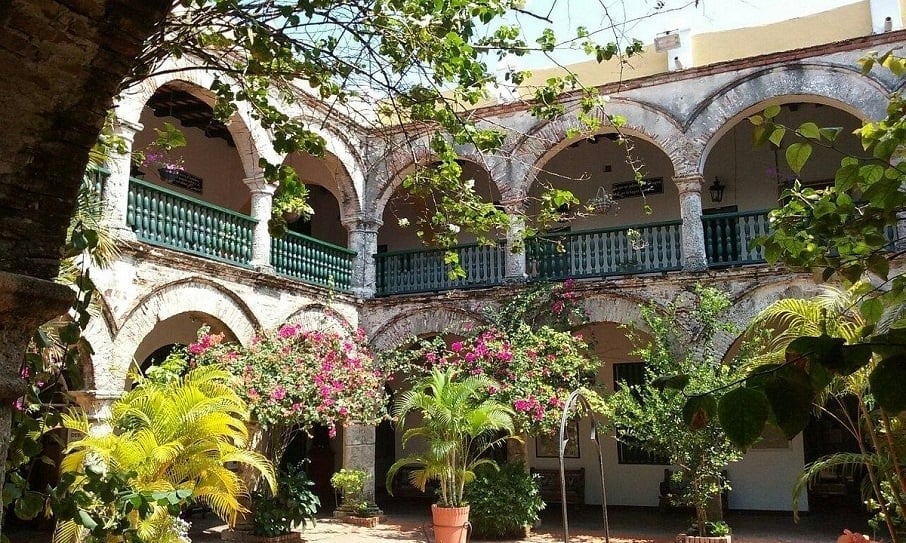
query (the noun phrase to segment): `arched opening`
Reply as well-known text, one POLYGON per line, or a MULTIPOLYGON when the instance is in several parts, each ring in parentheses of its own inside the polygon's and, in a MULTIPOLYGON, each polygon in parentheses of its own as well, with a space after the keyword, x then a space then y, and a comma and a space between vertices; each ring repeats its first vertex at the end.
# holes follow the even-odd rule
POLYGON ((781 97, 761 104, 734 119, 712 143, 705 159, 703 171, 705 181, 702 193, 703 221, 707 254, 711 265, 733 265, 762 261, 761 249, 751 246, 751 240, 768 232, 767 211, 778 207, 782 191, 790 187, 797 178, 804 187, 823 188, 833 184, 835 172, 844 156, 862 154, 860 142, 851 133, 862 124, 860 120, 844 110, 824 103, 802 101, 809 97, 781 97), (820 127, 838 127, 842 129, 832 148, 815 144, 809 162, 798 176, 787 165, 785 153, 787 147, 799 139, 787 135, 780 148, 770 142, 757 147, 753 144, 755 127, 747 120, 747 116, 761 111, 770 105, 781 105, 781 110, 773 120, 793 131, 805 122, 814 122, 820 127), (713 198, 707 188, 722 185, 719 199, 713 198))
POLYGON ((538 239, 528 244, 526 254, 527 273, 533 277, 552 279, 617 275, 678 269, 681 265, 679 195, 673 180, 674 166, 662 148, 630 131, 623 140, 616 132, 605 132, 561 143, 539 162, 537 176, 528 192, 527 211, 530 217, 539 215, 542 197, 550 188, 568 190, 579 200, 579 204, 560 207, 565 221, 546 225, 538 239), (635 177, 641 175, 641 184, 635 177))
POLYGON ((132 176, 156 186, 230 210, 246 214, 250 212, 250 194, 242 179, 246 176, 232 133, 227 126, 213 117, 212 100, 206 95, 210 92, 185 82, 174 81, 160 87, 146 104, 139 119, 143 129, 135 135, 133 146, 134 160, 132 176), (155 145, 161 131, 166 131, 165 122, 180 130, 187 144, 168 152, 155 145))
POLYGON ((206 325, 210 327, 211 333, 224 335, 223 342, 237 342, 236 336, 223 322, 202 312, 192 311, 178 314, 158 322, 150 332, 140 342, 134 354, 134 361, 138 368, 143 372, 151 366, 162 362, 178 346, 187 345, 196 341, 199 328, 206 325))
POLYGON ((347 232, 341 221, 355 208, 355 190, 344 167, 335 156, 327 152, 320 158, 300 152, 288 156, 283 163, 293 168, 301 181, 306 185, 309 191, 308 203, 314 213, 309 217, 301 217, 288 223, 289 230, 343 247, 347 247, 348 241, 347 232))
MULTIPOLYGON (((417 235, 416 217, 426 214, 432 214, 436 208, 432 202, 412 196, 400 185, 392 195, 383 211, 382 217, 383 223, 378 234, 378 252, 392 252, 404 250, 420 249, 431 240, 417 235)), ((474 181, 474 189, 484 202, 500 203, 501 196, 489 173, 480 164, 463 160, 459 162, 462 169, 462 179, 474 181)), ((467 232, 460 236, 462 243, 467 244, 475 241, 475 237, 467 232)), ((411 170, 400 174, 404 176, 410 174, 411 170)))

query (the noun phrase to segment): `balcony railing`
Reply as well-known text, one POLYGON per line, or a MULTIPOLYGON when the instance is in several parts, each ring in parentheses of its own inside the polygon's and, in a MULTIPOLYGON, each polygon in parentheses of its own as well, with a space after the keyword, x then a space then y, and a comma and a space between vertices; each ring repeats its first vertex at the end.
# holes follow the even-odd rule
POLYGON ((549 235, 542 239, 530 240, 526 245, 526 266, 529 277, 544 280, 557 280, 570 278, 599 277, 679 270, 682 265, 681 236, 681 221, 668 221, 651 224, 549 235))
POLYGON ((466 273, 466 277, 453 279, 449 277, 450 266, 444 262, 445 249, 411 250, 375 254, 377 291, 379 295, 437 291, 490 286, 502 283, 505 276, 505 264, 506 256, 504 247, 492 247, 475 244, 457 246, 454 250, 458 255, 460 264, 466 273))
POLYGON ((317 285, 332 287, 346 292, 351 289, 352 267, 356 252, 303 235, 288 231, 283 238, 271 238, 271 261, 277 273, 317 285))
POLYGON ((144 242, 233 264, 248 266, 251 259, 252 231, 257 221, 247 216, 167 189, 132 177, 129 185, 127 223, 135 233, 138 239, 144 242))
POLYGON ((765 261, 762 246, 753 246, 752 242, 755 238, 769 234, 768 210, 708 215, 702 216, 706 251, 709 266, 715 267, 761 263, 765 261))

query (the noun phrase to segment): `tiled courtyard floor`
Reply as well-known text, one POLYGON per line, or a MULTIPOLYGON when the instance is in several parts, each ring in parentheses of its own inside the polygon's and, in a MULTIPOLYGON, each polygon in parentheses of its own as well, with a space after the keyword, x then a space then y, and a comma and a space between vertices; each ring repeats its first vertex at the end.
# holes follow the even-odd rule
MULTIPOLYGON (((791 513, 764 513, 731 511, 726 519, 733 529, 733 543, 833 543, 844 528, 866 531, 865 518, 857 515, 833 513, 805 515, 798 524, 793 522, 791 513)), ((411 543, 434 543, 428 507, 426 503, 416 503, 393 510, 376 528, 362 528, 340 522, 330 518, 320 519, 315 527, 305 530, 302 537, 310 543, 369 543, 388 542, 411 543)), ((688 513, 662 513, 654 509, 624 508, 613 508, 609 511, 611 540, 615 543, 673 543, 675 534, 679 533, 688 521, 688 513)), ((574 543, 604 542, 604 532, 601 528, 601 511, 599 507, 573 508, 570 514, 570 541, 574 543)), ((542 524, 526 541, 530 543, 555 543, 564 541, 558 506, 544 512, 542 524)), ((212 543, 220 541, 220 532, 226 528, 210 515, 205 519, 193 518, 192 541, 196 543, 212 543)), ((50 543, 51 533, 19 530, 8 534, 12 543, 50 543)))
MULTIPOLYGON (((794 522, 790 513, 729 512, 727 520, 734 530, 733 543, 833 543, 844 528, 867 530, 864 517, 835 514, 816 514, 803 516, 799 523, 794 522)), ((304 539, 311 543, 375 543, 380 542, 433 543, 429 512, 426 507, 423 515, 416 512, 395 512, 385 517, 384 522, 374 528, 361 528, 330 519, 319 520, 315 527, 304 530, 304 539)), ((614 508, 609 511, 611 540, 615 543, 673 543, 675 535, 681 531, 689 521, 686 513, 662 513, 654 509, 614 508)), ((570 542, 587 543, 604 541, 604 531, 601 527, 601 509, 596 507, 585 507, 570 513, 570 542)), ((558 510, 546 512, 541 527, 534 530, 526 541, 530 543, 555 543, 564 541, 560 516, 558 510)), ((224 527, 214 527, 192 537, 194 542, 219 542, 219 531, 224 527)), ((195 523, 201 528, 201 520, 195 523)))

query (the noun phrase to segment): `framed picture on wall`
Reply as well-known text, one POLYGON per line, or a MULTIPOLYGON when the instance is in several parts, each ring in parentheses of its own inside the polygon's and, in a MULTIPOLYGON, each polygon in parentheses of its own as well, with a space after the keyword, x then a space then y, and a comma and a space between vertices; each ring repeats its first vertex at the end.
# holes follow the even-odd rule
MULTIPOLYGON (((557 442, 559 438, 558 431, 557 434, 546 436, 540 436, 535 438, 536 450, 536 457, 541 458, 559 458, 559 451, 557 442)), ((566 429, 566 437, 567 441, 564 453, 564 458, 580 458, 580 453, 579 436, 578 419, 574 419, 568 422, 566 429)))

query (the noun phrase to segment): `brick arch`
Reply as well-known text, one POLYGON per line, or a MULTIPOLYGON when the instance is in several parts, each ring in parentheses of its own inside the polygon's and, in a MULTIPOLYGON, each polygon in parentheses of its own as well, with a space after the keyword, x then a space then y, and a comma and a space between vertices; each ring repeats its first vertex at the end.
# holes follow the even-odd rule
POLYGON ((171 317, 189 312, 195 312, 208 315, 224 324, 242 345, 247 345, 260 327, 260 322, 245 302, 237 295, 215 281, 200 277, 191 277, 161 286, 139 300, 127 314, 114 338, 112 355, 105 366, 94 365, 97 386, 111 387, 122 386, 122 378, 128 371, 134 354, 142 341, 155 327, 158 323, 171 317))
POLYGON ((296 324, 301 325, 303 331, 328 330, 335 332, 340 335, 347 336, 356 329, 346 317, 326 304, 318 303, 310 303, 296 310, 287 317, 283 322, 289 324, 296 324))
MULTIPOLYGON (((437 160, 437 156, 430 148, 430 136, 424 136, 407 144, 405 149, 400 149, 390 154, 376 164, 372 171, 372 190, 369 196, 372 203, 368 213, 373 217, 380 220, 391 197, 401 185, 406 173, 417 165, 429 164, 437 160)), ((476 164, 487 173, 492 184, 503 197, 506 188, 498 183, 493 168, 489 163, 488 159, 472 146, 465 146, 456 149, 460 159, 476 164)))
POLYGON ((307 129, 322 138, 325 143, 325 155, 329 154, 340 167, 335 176, 336 186, 332 187, 325 186, 335 197, 340 204, 341 218, 344 219, 359 216, 364 207, 366 186, 365 159, 359 149, 364 147, 363 142, 351 133, 322 118, 318 118, 310 111, 290 113, 296 119, 304 123, 307 129))
POLYGON ((731 306, 727 311, 726 319, 736 327, 736 333, 719 332, 715 337, 714 342, 715 352, 725 355, 755 316, 775 301, 788 298, 809 298, 819 294, 819 288, 811 278, 807 276, 779 278, 771 283, 756 285, 737 294, 731 306))
MULTIPOLYGON (((174 84, 191 93, 213 107, 214 96, 210 89, 215 77, 211 71, 201 70, 186 58, 176 59, 167 59, 157 75, 147 78, 122 93, 115 107, 117 117, 127 122, 138 123, 144 106, 159 88, 167 84, 174 84)), ((253 118, 251 107, 246 103, 240 101, 237 105, 237 111, 226 124, 233 139, 246 176, 251 177, 260 172, 259 159, 263 158, 276 165, 282 162, 283 156, 274 149, 267 131, 253 118)))
MULTIPOLYGON (((554 120, 538 125, 517 141, 510 152, 510 161, 517 163, 522 174, 513 179, 509 191, 516 197, 527 195, 537 176, 548 160, 578 138, 569 134, 584 125, 579 119, 579 110, 575 107, 554 120)), ((643 139, 653 144, 668 156, 676 171, 682 171, 690 152, 690 144, 679 124, 671 115, 652 104, 619 99, 614 99, 605 106, 606 113, 611 116, 623 116, 627 123, 622 129, 629 135, 643 139)), ((589 115, 601 122, 601 128, 611 127, 610 121, 600 109, 596 109, 589 115)))
POLYGON ((826 104, 851 114, 862 120, 883 118, 888 101, 886 88, 876 80, 861 75, 855 68, 823 64, 795 64, 764 69, 733 81, 702 100, 690 116, 685 128, 690 140, 695 143, 689 149, 701 151, 699 155, 689 158, 694 161, 693 170, 681 172, 690 175, 702 171, 710 151, 719 139, 741 119, 756 112, 766 103, 782 103, 802 101, 826 104))
POLYGON ((395 317, 377 329, 371 336, 371 346, 376 351, 388 350, 405 343, 412 337, 445 332, 451 332, 464 334, 467 330, 466 324, 479 325, 485 322, 478 313, 463 309, 438 306, 427 306, 407 311, 395 317))
POLYGON ((583 300, 583 307, 588 320, 588 324, 603 323, 611 323, 634 326, 647 330, 642 320, 640 307, 647 301, 638 297, 612 293, 591 294, 583 300))

